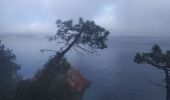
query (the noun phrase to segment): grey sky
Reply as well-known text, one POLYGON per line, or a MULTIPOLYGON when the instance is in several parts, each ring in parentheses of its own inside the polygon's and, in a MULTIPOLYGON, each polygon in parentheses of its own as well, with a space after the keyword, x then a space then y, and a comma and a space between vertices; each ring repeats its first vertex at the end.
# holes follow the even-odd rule
POLYGON ((0 21, 0 34, 7 33, 18 33, 22 34, 31 33, 54 34, 56 30, 55 22, 57 18, 65 20, 68 19, 72 19, 76 20, 80 17, 83 17, 85 19, 93 20, 110 31, 112 35, 159 35, 170 36, 170 1, 168 0, 0 0, 0 14, 1 12, 0 21))

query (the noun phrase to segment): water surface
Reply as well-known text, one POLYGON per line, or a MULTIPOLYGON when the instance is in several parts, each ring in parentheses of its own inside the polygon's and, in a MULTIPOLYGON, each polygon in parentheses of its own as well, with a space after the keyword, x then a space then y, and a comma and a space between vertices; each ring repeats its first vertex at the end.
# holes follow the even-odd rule
MULTIPOLYGON (((86 90, 84 95, 83 100, 165 100, 165 89, 162 87, 155 86, 151 84, 148 80, 157 83, 164 84, 164 73, 148 65, 139 65, 133 62, 134 57, 136 52, 148 52, 154 44, 159 44, 163 50, 170 50, 170 38, 166 37, 110 37, 108 41, 108 48, 103 50, 99 50, 97 55, 86 55, 82 57, 77 55, 73 50, 69 52, 66 56, 70 62, 75 68, 79 69, 82 74, 88 79, 92 82, 91 86, 86 90)), ((35 36, 29 37, 21 36, 23 37, 15 36, 0 36, 2 41, 8 48, 12 48, 17 57, 17 63, 21 64, 22 67, 19 73, 23 75, 24 78, 31 78, 35 74, 37 70, 42 68, 43 64, 45 64, 49 58, 55 54, 51 52, 41 53, 39 49, 46 49, 59 50, 59 45, 54 42, 49 42, 47 38, 42 36, 35 36)))

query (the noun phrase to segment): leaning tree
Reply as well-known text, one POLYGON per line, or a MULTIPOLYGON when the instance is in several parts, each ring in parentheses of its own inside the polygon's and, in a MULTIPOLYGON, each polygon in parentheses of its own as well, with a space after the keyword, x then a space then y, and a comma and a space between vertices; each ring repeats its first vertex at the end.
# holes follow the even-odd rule
POLYGON ((164 53, 162 52, 160 47, 158 45, 154 45, 152 48, 152 51, 148 53, 137 53, 135 57, 134 61, 139 64, 147 64, 152 65, 152 66, 161 70, 164 71, 165 75, 166 87, 165 85, 166 89, 166 100, 170 100, 170 51, 166 51, 166 53, 164 53))
MULTIPOLYGON (((100 26, 95 24, 95 22, 87 20, 88 21, 83 21, 83 19, 81 17, 77 23, 76 23, 71 20, 65 21, 57 20, 56 22, 58 29, 57 34, 56 32, 55 37, 50 39, 50 40, 54 40, 59 42, 57 43, 62 43, 62 48, 61 46, 60 51, 50 50, 45 49, 40 51, 51 51, 56 52, 55 56, 51 58, 47 64, 45 64, 45 68, 40 71, 35 77, 35 79, 38 79, 38 84, 39 82, 42 87, 46 87, 46 84, 49 84, 50 81, 52 85, 49 86, 52 87, 52 90, 51 91, 48 87, 47 90, 48 93, 49 91, 55 94, 59 92, 61 95, 59 96, 62 97, 63 97, 66 99, 67 96, 65 94, 69 94, 68 96, 73 96, 73 100, 76 96, 76 100, 82 95, 81 92, 76 92, 66 88, 67 86, 68 85, 64 86, 68 76, 67 73, 68 69, 71 67, 64 57, 64 56, 68 51, 73 49, 75 51, 80 54, 84 51, 87 53, 92 53, 90 54, 96 53, 96 49, 102 49, 107 48, 106 41, 109 34, 109 31, 105 30, 104 28, 100 26), (58 88, 58 86, 56 86, 56 82, 58 84, 63 83, 60 85, 59 91, 53 88, 55 86, 56 87, 58 88), (64 96, 62 95, 63 93, 62 91, 64 91, 64 96), (78 93, 78 98, 77 97, 76 93, 77 95, 78 93), (58 91, 58 92, 54 92, 54 91, 58 91)), ((81 82, 81 87, 83 87, 83 88, 89 84, 84 83, 82 84, 81 82)), ((46 92, 46 90, 45 90, 44 89, 39 91, 45 91, 45 94, 46 92)), ((76 80, 81 81, 80 79, 76 79, 76 80)), ((78 85, 77 82, 76 85, 78 85)), ((73 79, 75 82, 74 78, 73 79)), ((69 100, 71 99, 70 97, 69 100)))
MULTIPOLYGON (((58 30, 55 36, 52 40, 59 40, 58 43, 63 43, 64 45, 65 46, 61 47, 59 52, 57 52, 57 54, 56 61, 60 61, 60 60, 70 49, 74 49, 77 53, 82 54, 81 52, 82 50, 88 53, 92 53, 90 54, 96 53, 96 49, 102 49, 107 48, 107 46, 105 42, 107 39, 108 34, 109 36, 109 31, 108 31, 104 28, 98 25, 96 25, 94 21, 88 21, 90 20, 85 21, 81 18, 80 17, 78 23, 73 23, 73 20, 64 21, 58 20, 56 22, 58 30)), ((53 51, 51 50, 40 50, 43 51, 53 51)))

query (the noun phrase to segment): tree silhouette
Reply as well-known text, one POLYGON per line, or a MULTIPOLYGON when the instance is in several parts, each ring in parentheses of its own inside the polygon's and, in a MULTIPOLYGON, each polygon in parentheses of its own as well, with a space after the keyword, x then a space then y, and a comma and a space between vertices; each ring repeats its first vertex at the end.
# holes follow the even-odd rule
POLYGON ((79 96, 79 94, 74 92, 69 86, 67 82, 67 72, 68 70, 71 66, 67 60, 65 58, 61 59, 60 63, 55 63, 55 59, 54 58, 50 58, 48 62, 46 63, 42 69, 38 71, 32 79, 23 80, 18 83, 17 89, 15 92, 14 98, 10 99, 11 100, 80 100, 80 98, 74 99, 79 96))
POLYGON ((0 42, 0 99, 4 99, 4 96, 10 96, 9 93, 13 91, 14 91, 16 83, 17 77, 18 79, 17 70, 21 67, 18 65, 14 62, 16 58, 16 57, 12 52, 12 50, 8 49, 7 50, 3 44, 2 45, 0 40, 0 42))
POLYGON ((135 57, 134 61, 139 64, 147 64, 152 65, 152 66, 161 70, 164 71, 165 75, 166 87, 165 85, 166 89, 166 100, 170 100, 170 51, 166 51, 166 53, 162 53, 161 49, 158 45, 154 45, 152 48, 152 51, 148 53, 137 53, 135 57))
MULTIPOLYGON (((88 21, 83 21, 83 19, 81 18, 79 18, 79 22, 76 24, 74 24, 72 20, 64 21, 62 21, 58 19, 56 22, 58 29, 58 30, 55 36, 54 40, 61 40, 61 41, 57 43, 63 43, 64 45, 61 49, 60 47, 60 52, 58 52, 58 57, 57 61, 59 61, 70 49, 74 49, 76 52, 81 54, 80 50, 82 50, 88 53, 92 53, 90 54, 96 53, 96 50, 94 49, 102 49, 107 48, 107 44, 106 46, 105 42, 107 39, 108 34, 109 36, 109 31, 105 30, 104 28, 100 26, 95 24, 95 22, 87 20, 88 21)), ((40 50, 43 51, 53 51, 51 50, 40 50)))

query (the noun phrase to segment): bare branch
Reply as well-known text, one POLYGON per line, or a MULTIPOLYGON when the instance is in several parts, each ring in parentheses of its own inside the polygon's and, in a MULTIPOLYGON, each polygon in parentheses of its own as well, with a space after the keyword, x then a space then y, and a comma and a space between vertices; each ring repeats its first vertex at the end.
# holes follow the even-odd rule
POLYGON ((74 46, 79 48, 91 54, 92 54, 95 52, 85 49, 84 48, 77 45, 74 45, 74 46))
POLYGON ((146 64, 154 65, 152 66, 158 68, 156 69, 166 70, 170 71, 170 68, 169 70, 166 66, 158 64, 157 64, 150 60, 145 60, 145 61, 141 63, 146 64))
POLYGON ((64 47, 65 48, 68 44, 69 46, 69 42, 65 42, 65 45, 59 49, 62 51, 64 47))
POLYGON ((78 56, 83 56, 83 54, 79 51, 75 48, 77 47, 73 47, 73 48, 76 52, 78 56))
POLYGON ((53 50, 52 50, 43 49, 39 51, 43 52, 48 51, 52 52, 56 52, 57 54, 57 51, 53 50))

